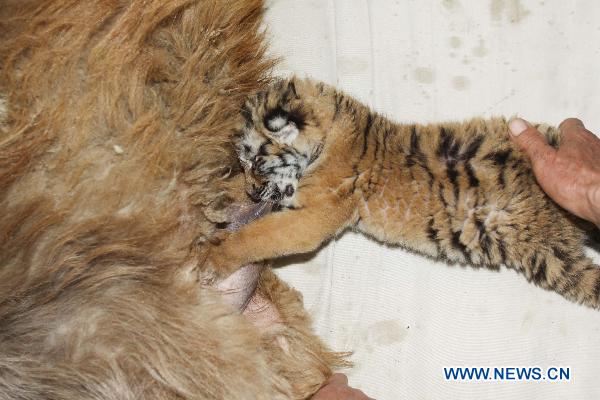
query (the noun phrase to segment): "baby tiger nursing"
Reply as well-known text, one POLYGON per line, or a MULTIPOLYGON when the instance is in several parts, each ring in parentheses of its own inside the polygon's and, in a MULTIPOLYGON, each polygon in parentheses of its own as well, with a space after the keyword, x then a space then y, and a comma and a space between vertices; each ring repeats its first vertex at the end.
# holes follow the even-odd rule
MULTIPOLYGON (((600 270, 584 253, 585 234, 570 216, 551 201, 537 185, 528 160, 507 138, 507 122, 503 119, 474 119, 466 122, 425 125, 395 123, 372 111, 361 103, 325 84, 294 78, 287 81, 280 81, 247 101, 243 113, 246 121, 236 137, 236 145, 246 177, 247 191, 255 200, 277 202, 282 209, 246 226, 211 249, 207 260, 219 274, 225 275, 250 262, 313 250, 330 237, 347 228, 355 229, 386 243, 400 245, 424 254, 449 261, 497 268, 502 264, 522 272, 527 279, 542 287, 553 290, 571 300, 598 308, 600 304, 600 270)), ((547 129, 547 134, 555 144, 559 137, 554 129, 547 129)))

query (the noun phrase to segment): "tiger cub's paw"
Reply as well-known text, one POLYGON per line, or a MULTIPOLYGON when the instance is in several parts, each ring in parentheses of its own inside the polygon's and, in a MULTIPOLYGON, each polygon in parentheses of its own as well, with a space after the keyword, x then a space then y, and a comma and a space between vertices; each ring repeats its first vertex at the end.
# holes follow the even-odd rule
POLYGON ((221 241, 217 244, 209 244, 206 257, 202 267, 202 269, 205 273, 214 278, 215 281, 219 281, 227 277, 234 272, 243 264, 238 255, 230 251, 227 245, 227 241, 223 239, 218 239, 221 241))

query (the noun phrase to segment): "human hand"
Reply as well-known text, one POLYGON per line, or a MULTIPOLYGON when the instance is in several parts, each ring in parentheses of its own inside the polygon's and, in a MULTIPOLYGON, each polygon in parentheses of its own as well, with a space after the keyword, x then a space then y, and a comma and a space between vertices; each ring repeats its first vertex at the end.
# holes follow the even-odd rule
POLYGON ((580 120, 573 118, 566 119, 558 126, 562 134, 562 138, 558 149, 551 147, 546 140, 533 126, 523 119, 517 118, 509 121, 510 136, 526 153, 530 157, 534 174, 542 189, 558 204, 568 211, 595 224, 600 227, 600 139, 586 129, 580 120))
POLYGON ((328 382, 310 399, 315 400, 374 400, 367 396, 361 391, 348 386, 348 379, 346 375, 338 373, 332 375, 328 382))

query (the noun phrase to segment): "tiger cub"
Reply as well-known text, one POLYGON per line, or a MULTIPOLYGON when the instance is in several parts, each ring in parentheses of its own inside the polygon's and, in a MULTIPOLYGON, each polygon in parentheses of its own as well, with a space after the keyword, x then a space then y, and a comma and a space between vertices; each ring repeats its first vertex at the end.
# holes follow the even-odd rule
MULTIPOLYGON (((382 242, 401 246, 435 258, 497 269, 503 264, 523 273, 528 280, 544 288, 554 290, 570 300, 598 308, 600 304, 600 268, 584 255, 585 233, 572 217, 546 196, 536 182, 528 160, 507 138, 507 121, 501 118, 426 125, 395 123, 341 92, 322 83, 294 78, 280 81, 247 101, 243 109, 244 123, 234 139, 245 174, 248 193, 255 201, 276 202, 282 210, 250 223, 209 250, 208 262, 217 273, 225 275, 250 262, 314 250, 327 239, 348 228, 360 231, 382 242)), ((556 129, 547 128, 546 133, 555 145, 559 139, 556 129)))

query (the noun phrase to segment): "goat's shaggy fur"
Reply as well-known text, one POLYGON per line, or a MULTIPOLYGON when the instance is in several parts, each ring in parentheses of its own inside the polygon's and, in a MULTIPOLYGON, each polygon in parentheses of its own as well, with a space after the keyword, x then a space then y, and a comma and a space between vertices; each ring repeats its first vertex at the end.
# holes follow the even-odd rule
POLYGON ((201 288, 203 245, 221 216, 221 210, 244 185, 233 177, 237 163, 228 143, 243 98, 266 83, 271 63, 265 56, 259 28, 263 0, 4 0, 0 10, 0 221, 0 399, 165 399, 175 398, 255 399, 308 398, 330 374, 330 367, 341 361, 336 354, 329 353, 312 333, 299 296, 268 271, 263 274, 258 290, 275 304, 284 324, 261 331, 223 304, 213 290, 201 288))

